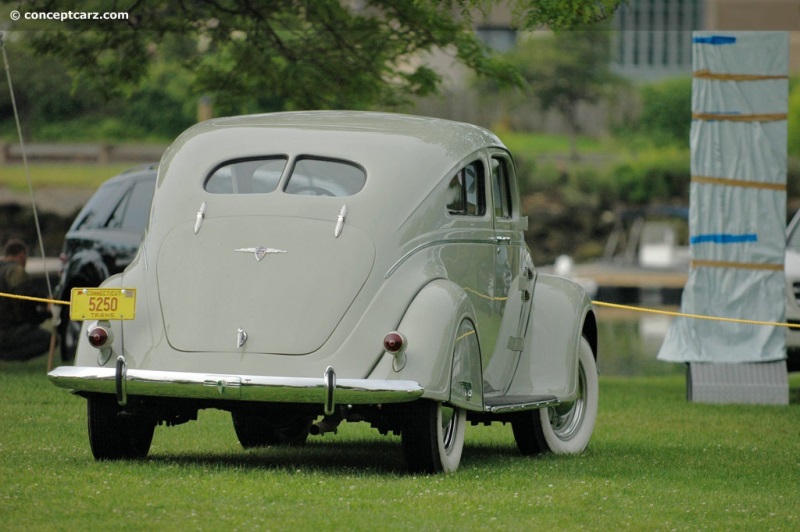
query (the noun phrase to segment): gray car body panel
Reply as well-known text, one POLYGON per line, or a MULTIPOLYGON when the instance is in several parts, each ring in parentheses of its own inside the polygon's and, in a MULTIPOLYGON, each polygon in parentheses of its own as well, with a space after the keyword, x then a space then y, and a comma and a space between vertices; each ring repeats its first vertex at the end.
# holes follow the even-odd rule
POLYGON ((193 397, 198 384, 225 375, 223 382, 298 383, 298 391, 284 396, 266 392, 239 399, 317 403, 319 391, 302 394, 308 382, 320 382, 329 366, 341 382, 379 382, 349 396, 362 403, 404 402, 420 396, 453 403, 475 411, 487 410, 489 401, 514 396, 528 409, 543 405, 530 397, 547 397, 547 404, 574 399, 577 387, 577 351, 591 303, 576 283, 536 274, 522 233, 528 222, 523 218, 510 155, 495 134, 476 126, 437 119, 378 113, 332 111, 270 114, 211 120, 190 128, 170 146, 160 164, 150 224, 137 257, 124 272, 109 279, 104 285, 137 289, 136 320, 114 323, 113 355, 104 359, 85 341, 79 346, 75 368, 58 368, 50 374, 54 384, 80 392, 119 391, 107 374, 121 355, 127 377, 144 376, 148 386, 131 387, 148 396, 193 397), (345 197, 293 195, 282 191, 296 161, 303 156, 351 162, 364 170, 367 179, 361 191, 345 197), (204 189, 205 178, 226 162, 272 156, 286 157, 287 165, 277 190, 262 194, 214 194, 204 189), (448 186, 454 173, 473 162, 484 171, 486 212, 453 216, 447 210, 448 186), (502 217, 495 214, 491 167, 501 158, 510 168, 510 214, 502 217), (383 350, 383 336, 397 329, 408 341, 401 360, 383 350))

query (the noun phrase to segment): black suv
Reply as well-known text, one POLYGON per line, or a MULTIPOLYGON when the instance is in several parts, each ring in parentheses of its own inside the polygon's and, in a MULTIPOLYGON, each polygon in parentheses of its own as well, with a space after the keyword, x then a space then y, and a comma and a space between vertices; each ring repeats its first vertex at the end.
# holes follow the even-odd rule
MULTIPOLYGON (((132 168, 106 181, 95 193, 80 212, 67 232, 61 258, 63 266, 57 291, 57 298, 69 301, 71 289, 75 287, 96 287, 109 276, 121 272, 132 261, 138 250, 148 221, 156 181, 157 165, 150 164, 132 168)), ((69 320, 69 307, 62 307, 61 321, 58 330, 60 340, 62 361, 70 361, 74 359, 81 323, 69 320)))

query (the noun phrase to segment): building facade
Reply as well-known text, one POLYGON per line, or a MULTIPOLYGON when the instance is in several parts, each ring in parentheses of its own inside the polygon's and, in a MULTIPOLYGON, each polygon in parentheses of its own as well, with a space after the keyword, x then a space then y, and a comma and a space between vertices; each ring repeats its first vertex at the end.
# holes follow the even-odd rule
POLYGON ((643 82, 691 74, 691 33, 696 30, 779 31, 790 31, 790 71, 800 73, 800 0, 630 0, 618 9, 612 22, 614 43, 613 50, 613 66, 615 71, 628 78, 643 82))

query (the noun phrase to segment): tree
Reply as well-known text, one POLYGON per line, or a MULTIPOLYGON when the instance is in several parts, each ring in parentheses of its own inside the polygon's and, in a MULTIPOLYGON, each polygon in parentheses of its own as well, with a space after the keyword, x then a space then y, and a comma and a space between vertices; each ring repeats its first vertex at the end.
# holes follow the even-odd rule
POLYGON ((572 31, 565 31, 542 35, 535 34, 512 53, 513 62, 519 67, 526 83, 526 90, 536 98, 542 110, 554 109, 563 117, 570 131, 572 159, 578 159, 576 143, 580 128, 577 112, 579 102, 596 103, 623 81, 609 69, 611 40, 609 32, 596 29, 580 29, 572 31))
MULTIPOLYGON (((61 58, 78 77, 77 81, 110 96, 129 91, 147 77, 150 64, 170 51, 161 43, 181 40, 194 45, 183 49, 182 64, 190 76, 193 95, 208 94, 216 101, 218 114, 249 112, 254 106, 263 111, 290 109, 361 108, 399 105, 413 96, 434 93, 441 77, 421 60, 427 53, 442 49, 478 74, 506 84, 521 84, 518 71, 506 62, 498 60, 471 30, 473 18, 499 0, 366 0, 360 3, 346 0, 204 0, 172 2, 166 0, 122 1, 32 0, 21 5, 26 12, 127 12, 128 20, 68 20, 38 24, 22 18, 15 29, 34 30, 33 47, 41 54, 61 58)), ((610 17, 620 0, 512 0, 520 27, 534 27, 544 24, 557 28, 568 28, 610 17)))
MULTIPOLYGON (((6 55, 10 64, 14 66, 15 75, 14 84, 16 100, 23 135, 27 138, 33 129, 46 123, 47 119, 55 121, 67 120, 79 115, 91 112, 93 102, 91 94, 85 93, 71 95, 71 80, 59 62, 52 58, 34 56, 30 50, 19 46, 9 46, 6 55)), ((6 79, 2 79, 0 91, 0 133, 16 139, 17 134, 10 93, 6 84, 6 79)), ((0 78, 6 78, 3 73, 0 78)))

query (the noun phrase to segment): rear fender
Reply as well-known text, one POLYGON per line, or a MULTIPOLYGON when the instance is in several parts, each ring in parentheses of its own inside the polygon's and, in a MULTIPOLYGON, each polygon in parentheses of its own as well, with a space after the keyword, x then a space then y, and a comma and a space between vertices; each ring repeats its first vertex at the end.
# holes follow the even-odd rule
POLYGON ((410 380, 418 382, 425 390, 424 397, 440 401, 451 401, 451 382, 456 382, 460 389, 453 391, 453 403, 478 410, 482 404, 482 380, 479 348, 468 346, 474 342, 464 342, 465 347, 455 350, 457 360, 453 360, 457 334, 462 323, 466 320, 468 336, 474 338, 476 333, 470 332, 474 310, 463 288, 449 281, 438 279, 429 283, 417 294, 405 313, 397 329, 406 339, 404 364, 393 367, 393 355, 386 353, 371 374, 369 378, 410 380), (471 393, 463 393, 467 388, 471 393))
MULTIPOLYGON (((524 350, 507 395, 553 395, 563 401, 574 399, 577 392, 578 384, 578 354, 579 342, 586 324, 588 336, 596 336, 590 299, 579 285, 565 278, 553 275, 539 274, 536 278, 531 310, 524 342, 524 350)), ((588 338, 591 346, 596 346, 596 338, 588 338)))

